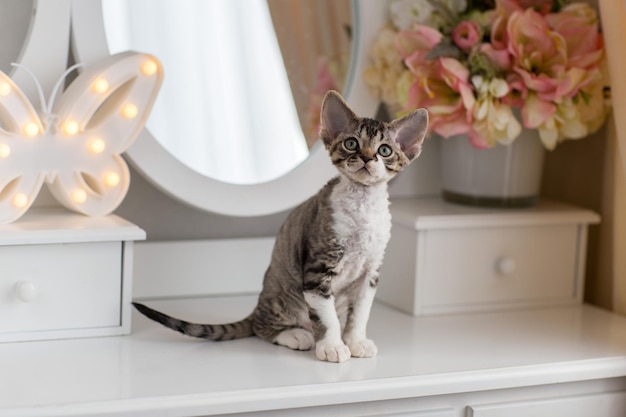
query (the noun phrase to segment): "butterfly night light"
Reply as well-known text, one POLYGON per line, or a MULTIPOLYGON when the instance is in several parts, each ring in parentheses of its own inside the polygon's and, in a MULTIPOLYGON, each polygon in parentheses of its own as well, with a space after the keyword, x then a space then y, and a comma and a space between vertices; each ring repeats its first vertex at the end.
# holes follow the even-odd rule
POLYGON ((87 68, 56 98, 66 76, 79 65, 70 68, 57 82, 47 104, 40 85, 33 76, 38 89, 41 108, 39 113, 9 76, 0 71, 0 223, 8 223, 17 220, 29 209, 45 181, 56 199, 66 208, 86 215, 97 216, 110 213, 121 203, 128 189, 130 176, 127 165, 120 155, 127 149, 143 127, 162 81, 162 71, 158 60, 153 56, 131 52, 124 52, 104 59, 87 68))

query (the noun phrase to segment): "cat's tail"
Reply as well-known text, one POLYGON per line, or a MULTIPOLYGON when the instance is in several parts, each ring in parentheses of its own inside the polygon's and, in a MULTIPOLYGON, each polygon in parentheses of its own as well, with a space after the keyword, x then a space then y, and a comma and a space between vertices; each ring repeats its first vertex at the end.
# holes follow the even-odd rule
POLYGON ((175 318, 150 308, 140 303, 132 302, 134 307, 145 316, 169 328, 189 336, 217 341, 235 339, 253 336, 252 323, 252 315, 238 322, 217 325, 192 323, 175 318))

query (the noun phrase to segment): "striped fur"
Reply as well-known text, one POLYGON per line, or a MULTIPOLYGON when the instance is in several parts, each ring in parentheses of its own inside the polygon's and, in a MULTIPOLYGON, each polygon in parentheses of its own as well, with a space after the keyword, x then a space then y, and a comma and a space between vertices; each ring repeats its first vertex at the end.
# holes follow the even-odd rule
POLYGON ((255 335, 264 340, 300 350, 315 348, 318 359, 336 362, 346 361, 350 356, 369 357, 377 353, 376 345, 366 337, 365 329, 379 278, 379 272, 391 227, 387 187, 387 182, 419 155, 427 124, 427 112, 422 109, 390 123, 357 117, 336 92, 328 92, 322 106, 320 137, 341 176, 331 180, 315 195, 294 209, 286 219, 278 234, 256 307, 248 317, 238 322, 218 325, 188 323, 136 303, 135 307, 147 317, 183 334, 213 340, 227 340, 255 335))
POLYGON ((140 303, 132 302, 134 307, 145 316, 169 328, 189 336, 216 341, 228 340, 248 337, 254 335, 251 324, 252 320, 251 316, 237 322, 226 324, 220 324, 216 325, 192 323, 172 317, 152 309, 140 303))

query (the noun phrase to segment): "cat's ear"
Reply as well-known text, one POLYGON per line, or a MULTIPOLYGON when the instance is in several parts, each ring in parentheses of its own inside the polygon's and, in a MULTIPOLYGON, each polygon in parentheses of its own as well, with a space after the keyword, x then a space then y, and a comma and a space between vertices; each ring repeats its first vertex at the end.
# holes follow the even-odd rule
POLYGON ((389 125, 389 131, 391 136, 400 146, 403 152, 409 160, 413 160, 420 154, 422 145, 428 126, 428 113, 426 109, 421 108, 414 111, 401 118, 392 121, 389 125))
POLYGON ((320 137, 323 141, 327 148, 339 134, 354 130, 356 124, 357 116, 343 99, 340 94, 332 90, 327 92, 322 103, 320 119, 320 137))

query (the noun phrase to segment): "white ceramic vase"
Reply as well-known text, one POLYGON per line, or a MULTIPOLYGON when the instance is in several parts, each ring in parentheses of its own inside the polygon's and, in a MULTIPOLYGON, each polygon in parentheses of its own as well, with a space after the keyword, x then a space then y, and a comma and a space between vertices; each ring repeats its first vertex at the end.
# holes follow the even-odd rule
POLYGON ((511 145, 498 145, 489 149, 476 149, 465 135, 459 135, 442 140, 442 174, 443 196, 445 200, 456 203, 471 205, 497 207, 519 207, 532 206, 538 202, 545 151, 536 130, 524 129, 511 145))

